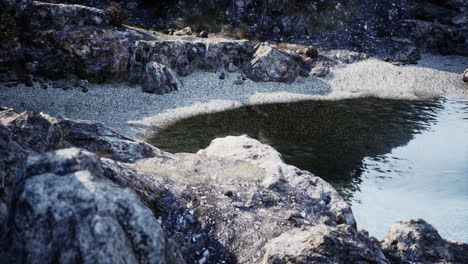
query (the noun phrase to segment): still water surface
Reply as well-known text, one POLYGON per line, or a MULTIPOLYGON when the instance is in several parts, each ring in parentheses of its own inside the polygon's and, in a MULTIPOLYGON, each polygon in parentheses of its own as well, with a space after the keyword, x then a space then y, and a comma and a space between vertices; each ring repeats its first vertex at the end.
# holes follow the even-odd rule
POLYGON ((368 230, 370 234, 380 239, 386 234, 388 228, 395 220, 407 218, 423 218, 435 226, 445 238, 468 242, 468 102, 444 99, 429 101, 407 101, 367 98, 338 101, 310 101, 294 103, 251 106, 223 112, 197 116, 180 121, 155 133, 148 141, 154 145, 169 152, 195 152, 208 146, 212 139, 225 136, 246 134, 276 148, 288 163, 310 171, 330 182, 351 204, 359 227, 368 230))

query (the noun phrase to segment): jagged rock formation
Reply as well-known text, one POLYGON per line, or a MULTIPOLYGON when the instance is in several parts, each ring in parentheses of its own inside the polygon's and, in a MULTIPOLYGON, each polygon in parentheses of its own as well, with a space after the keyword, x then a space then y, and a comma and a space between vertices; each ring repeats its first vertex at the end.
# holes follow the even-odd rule
POLYGON ((196 154, 169 154, 143 143, 121 136, 99 123, 56 120, 46 115, 29 112, 17 113, 10 109, 0 108, 0 176, 6 181, 2 186, 0 213, 2 230, 0 240, 0 256, 7 262, 50 263, 56 261, 75 263, 105 262, 114 263, 124 260, 128 263, 254 263, 285 263, 290 262, 305 263, 408 263, 416 261, 463 263, 468 245, 443 240, 431 226, 421 220, 403 221, 396 224, 382 244, 383 255, 376 240, 355 229, 354 218, 349 206, 330 185, 317 176, 284 163, 279 153, 272 148, 246 136, 230 137, 214 140, 210 146, 196 154), (77 148, 57 150, 55 149, 77 146, 96 152, 99 156, 77 148), (38 143, 32 138, 43 138, 38 143))
POLYGON ((172 40, 138 41, 136 44, 135 50, 130 60, 130 71, 131 80, 135 81, 140 79, 148 62, 156 61, 173 69, 180 75, 184 76, 189 74, 193 71, 199 69, 215 71, 226 67, 231 63, 236 66, 240 67, 249 62, 254 52, 254 43, 244 40, 228 40, 224 39, 210 40, 183 40, 176 39, 172 40))

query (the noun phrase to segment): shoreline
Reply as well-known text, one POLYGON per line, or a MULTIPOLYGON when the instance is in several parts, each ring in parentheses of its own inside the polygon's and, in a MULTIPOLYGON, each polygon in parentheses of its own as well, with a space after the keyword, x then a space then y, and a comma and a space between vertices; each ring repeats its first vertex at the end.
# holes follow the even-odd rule
POLYGON ((91 84, 87 93, 83 93, 79 89, 67 90, 50 88, 45 90, 37 87, 26 87, 22 84, 14 87, 6 87, 0 84, 0 105, 20 111, 29 110, 45 113, 58 118, 98 121, 129 137, 143 140, 156 130, 188 117, 200 114, 223 111, 248 105, 293 102, 308 100, 337 100, 368 97, 377 97, 387 99, 421 100, 447 96, 468 99, 468 91, 460 75, 468 66, 468 57, 456 56, 445 56, 425 54, 417 65, 397 66, 374 59, 334 67, 328 76, 322 79, 313 77, 298 77, 294 83, 254 82, 248 79, 243 85, 235 85, 234 81, 239 73, 226 73, 226 80, 219 80, 219 73, 197 72, 181 78, 184 86, 181 90, 163 95, 148 94, 142 92, 139 85, 131 85, 124 83, 100 84, 91 84))

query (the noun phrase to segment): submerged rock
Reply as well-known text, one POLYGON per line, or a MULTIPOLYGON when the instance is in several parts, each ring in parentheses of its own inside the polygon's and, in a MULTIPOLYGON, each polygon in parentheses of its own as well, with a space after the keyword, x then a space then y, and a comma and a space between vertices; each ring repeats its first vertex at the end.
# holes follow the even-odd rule
POLYGON ((97 156, 79 149, 65 149, 59 151, 36 155, 32 155, 27 158, 15 183, 11 207, 9 209, 9 215, 7 239, 8 249, 18 262, 37 263, 50 263, 55 262, 72 263, 185 263, 174 244, 167 240, 158 222, 150 210, 140 202, 137 195, 129 189, 123 189, 114 185, 102 175, 101 165, 97 156))
POLYGON ((412 264, 413 263, 439 263, 462 264, 468 260, 468 244, 460 243, 446 240, 442 238, 434 227, 422 219, 412 220, 400 220, 391 226, 388 234, 381 244, 382 249, 385 254, 392 263, 412 264))
POLYGON ((299 74, 300 70, 300 64, 297 62, 301 60, 300 56, 283 51, 267 43, 259 44, 250 64, 246 74, 253 80, 266 82, 270 81, 287 82, 293 82, 299 74))
POLYGON ((349 226, 345 225, 340 225, 336 227, 332 227, 324 225, 316 225, 316 226, 299 229, 297 228, 286 232, 278 237, 271 240, 264 248, 265 253, 261 264, 313 263, 332 264, 365 263, 386 264, 390 263, 382 252, 376 239, 360 232, 349 226))
POLYGON ((182 83, 175 72, 173 70, 166 66, 157 62, 151 62, 146 65, 145 71, 141 80, 141 84, 143 92, 159 94, 163 94, 178 90, 182 87, 182 83))

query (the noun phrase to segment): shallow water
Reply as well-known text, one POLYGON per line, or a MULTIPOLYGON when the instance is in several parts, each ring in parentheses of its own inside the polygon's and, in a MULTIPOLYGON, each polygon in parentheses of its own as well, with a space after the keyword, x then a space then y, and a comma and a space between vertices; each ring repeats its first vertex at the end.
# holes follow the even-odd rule
POLYGON ((359 228, 365 229, 378 238, 383 238, 389 226, 397 219, 410 218, 424 218, 436 227, 443 237, 468 242, 468 102, 443 99, 431 101, 407 101, 367 98, 338 101, 310 101, 295 103, 252 106, 185 119, 155 133, 148 141, 154 145, 169 152, 194 152, 209 145, 212 139, 225 136, 246 134, 276 148, 288 163, 310 171, 330 182, 351 203, 359 228))

